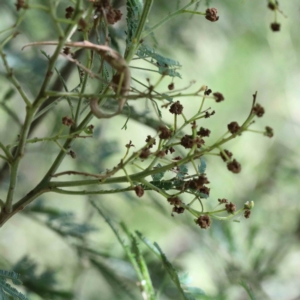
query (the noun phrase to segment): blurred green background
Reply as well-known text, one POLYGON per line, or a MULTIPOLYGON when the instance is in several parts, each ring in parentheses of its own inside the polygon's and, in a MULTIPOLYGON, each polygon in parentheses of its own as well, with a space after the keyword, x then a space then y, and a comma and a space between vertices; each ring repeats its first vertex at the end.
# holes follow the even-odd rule
MULTIPOLYGON (((255 205, 250 219, 239 218, 239 222, 214 222, 209 230, 202 230, 194 224, 190 215, 178 215, 171 217, 170 205, 152 191, 140 199, 131 193, 91 197, 44 194, 23 213, 18 214, 6 223, 0 232, 0 269, 10 269, 26 255, 37 264, 36 273, 40 275, 46 270, 55 271, 57 281, 56 290, 74 291, 74 299, 142 299, 135 284, 133 272, 111 230, 104 221, 87 203, 90 198, 101 204, 116 225, 121 221, 125 222, 130 230, 139 230, 150 240, 158 243, 168 257, 183 274, 187 273, 190 280, 189 284, 203 289, 208 296, 196 299, 249 299, 239 282, 244 281, 249 285, 258 299, 291 300, 300 299, 300 224, 299 197, 300 165, 299 148, 300 104, 299 23, 300 5, 293 1, 280 1, 279 6, 285 15, 278 14, 277 19, 281 24, 280 32, 271 32, 270 25, 274 20, 274 13, 268 9, 266 1, 227 0, 223 1, 210 1, 210 7, 217 7, 220 19, 213 24, 201 16, 180 15, 155 32, 157 52, 180 62, 182 79, 174 79, 176 88, 186 87, 193 79, 197 83, 189 89, 193 91, 205 84, 214 91, 220 91, 226 99, 220 103, 206 103, 216 111, 216 115, 200 124, 213 132, 207 142, 214 141, 226 131, 227 124, 233 121, 241 122, 248 116, 254 92, 258 92, 257 100, 266 110, 265 116, 253 125, 253 129, 263 130, 268 125, 274 129, 275 135, 272 139, 250 132, 230 142, 225 148, 231 150, 243 167, 239 175, 229 173, 220 158, 207 157, 207 170, 211 191, 207 204, 213 207, 218 198, 226 198, 240 206, 247 201, 254 201, 255 205), (63 236, 47 218, 47 214, 36 213, 41 206, 73 213, 76 222, 93 224, 98 230, 81 239, 63 236), (80 253, 78 246, 93 248, 102 253, 101 266, 96 267, 80 253), (120 285, 113 283, 109 272, 118 274, 132 294, 128 296, 120 285)), ((93 120, 95 139, 75 145, 76 161, 67 156, 59 171, 71 169, 97 173, 116 165, 125 152, 125 146, 131 139, 137 150, 143 145, 147 135, 155 134, 155 130, 129 119, 126 130, 120 130, 127 117, 119 116, 109 120, 93 120)), ((48 14, 31 9, 18 29, 20 33, 5 49, 9 63, 29 96, 36 96, 47 62, 37 47, 21 51, 21 47, 28 42, 56 39, 56 34, 48 14)), ((18 197, 24 196, 39 181, 58 152, 56 144, 40 143, 29 147, 23 162, 19 176, 18 197)), ((10 88, 1 62, 0 93, 1 141, 6 144, 15 140, 24 117, 24 104, 17 94, 8 101, 1 100, 10 88)), ((67 104, 62 102, 50 112, 31 136, 45 136, 55 132, 61 119, 67 112, 67 104)), ((18 14, 13 1, 3 0, 0 15, 0 31, 14 24, 18 14)), ((176 7, 177 1, 155 1, 148 24, 153 25, 176 7)), ((155 283, 164 279, 159 262, 142 245, 155 283)), ((191 116, 200 99, 182 99, 186 115, 191 116)), ((155 75, 133 70, 133 76, 146 83, 146 77, 154 82, 158 79, 155 75)), ((0 198, 5 200, 8 184, 8 177, 1 180, 0 198)), ((137 111, 153 110, 144 100, 133 104, 137 111)), ((125 16, 122 22, 114 26, 117 33, 124 33, 125 16)), ((169 291, 163 292, 160 299, 178 299, 169 291)), ((61 16, 71 2, 60 0, 61 16)), ((171 79, 165 78, 158 89, 165 91, 171 79)), ((41 299, 33 287, 29 299, 41 299)), ((67 81, 70 87, 75 86, 77 78, 73 76, 67 81)), ((203 0, 198 11, 205 11, 207 3, 203 0)), ((66 61, 60 57, 57 67, 63 67, 66 61)), ((165 111, 164 120, 171 122, 171 118, 165 111)), ((47 53, 51 53, 51 47, 42 47, 47 53)), ((121 6, 122 13, 126 14, 126 6, 121 6)), ((144 66, 139 60, 132 65, 144 66)), ((30 3, 41 3, 45 1, 30 1, 30 3)))

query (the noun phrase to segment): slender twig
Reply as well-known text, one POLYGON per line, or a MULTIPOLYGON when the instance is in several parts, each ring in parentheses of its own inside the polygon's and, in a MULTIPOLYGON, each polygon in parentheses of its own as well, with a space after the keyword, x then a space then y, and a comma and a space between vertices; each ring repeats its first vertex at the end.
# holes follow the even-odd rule
POLYGON ((199 0, 195 1, 192 1, 181 8, 175 11, 174 12, 169 14, 163 19, 159 22, 153 26, 151 28, 147 29, 142 33, 141 38, 144 38, 150 34, 155 30, 157 29, 165 23, 173 18, 178 15, 185 13, 185 9, 202 1, 203 0, 199 0))

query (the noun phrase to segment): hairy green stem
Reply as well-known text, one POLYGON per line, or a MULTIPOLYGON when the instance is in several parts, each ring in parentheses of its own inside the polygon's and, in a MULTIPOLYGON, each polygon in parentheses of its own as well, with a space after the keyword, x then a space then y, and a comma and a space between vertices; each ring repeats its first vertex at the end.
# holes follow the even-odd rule
MULTIPOLYGON (((17 182, 18 171, 21 160, 24 154, 24 151, 29 130, 35 113, 39 107, 46 98, 44 92, 50 80, 51 75, 57 59, 63 46, 68 34, 72 29, 74 25, 69 25, 66 30, 66 35, 60 37, 59 44, 56 49, 49 61, 48 68, 43 82, 40 91, 37 96, 32 105, 27 105, 26 109, 26 113, 25 120, 20 134, 19 143, 15 155, 11 164, 10 182, 5 205, 4 209, 1 212, 2 216, 0 216, 0 225, 2 224, 3 214, 5 220, 5 214, 12 214, 13 210, 12 206, 14 194, 17 182)), ((82 11, 78 11, 75 19, 78 21, 81 16, 82 11)))
POLYGON ((153 3, 153 0, 145 0, 142 13, 139 22, 137 29, 133 38, 129 49, 125 55, 125 60, 126 60, 128 64, 132 59, 136 52, 140 44, 140 41, 143 36, 142 32, 143 32, 148 16, 150 12, 151 7, 153 3))

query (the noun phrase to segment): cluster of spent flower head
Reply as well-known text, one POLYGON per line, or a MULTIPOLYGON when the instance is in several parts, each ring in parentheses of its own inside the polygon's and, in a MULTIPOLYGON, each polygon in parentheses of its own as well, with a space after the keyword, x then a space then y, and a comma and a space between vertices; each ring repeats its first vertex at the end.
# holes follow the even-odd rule
MULTIPOLYGON (((85 10, 79 5, 73 7, 66 5, 63 13, 68 20, 61 20, 69 26, 57 26, 66 35, 61 35, 57 42, 36 42, 29 45, 57 45, 56 52, 51 59, 55 59, 61 49, 64 56, 70 61, 78 66, 79 70, 80 80, 81 92, 72 94, 79 99, 76 115, 62 117, 62 131, 69 127, 69 134, 62 136, 67 140, 61 148, 61 157, 66 154, 75 159, 77 154, 71 149, 73 139, 90 137, 93 133, 94 125, 87 125, 92 115, 101 118, 110 118, 121 113, 127 100, 147 98, 154 102, 159 118, 152 127, 157 129, 157 133, 146 137, 144 146, 137 151, 131 140, 126 146, 126 153, 117 165, 103 174, 92 174, 75 171, 68 171, 47 175, 47 179, 68 174, 91 176, 97 179, 95 184, 121 182, 130 185, 122 191, 134 191, 138 197, 142 197, 149 190, 156 192, 165 197, 172 207, 172 215, 186 213, 192 214, 196 224, 203 228, 211 227, 212 219, 229 219, 243 212, 245 218, 249 218, 253 204, 246 204, 241 208, 224 198, 218 200, 219 209, 210 211, 206 207, 205 203, 210 195, 210 183, 205 172, 206 166, 205 157, 209 154, 220 157, 229 171, 234 174, 240 173, 242 169, 240 162, 230 151, 224 148, 224 144, 248 131, 256 118, 262 117, 265 112, 264 108, 256 102, 256 93, 253 97, 253 102, 249 115, 242 124, 234 120, 223 127, 226 132, 214 142, 211 142, 211 129, 205 127, 205 120, 215 116, 215 110, 202 108, 209 101, 218 104, 226 99, 223 94, 204 85, 194 93, 185 94, 183 89, 176 90, 174 77, 181 77, 175 72, 170 72, 172 68, 178 69, 179 63, 166 58, 142 47, 144 40, 157 26, 146 28, 145 24, 150 11, 150 0, 146 1, 141 13, 138 9, 127 10, 126 52, 124 56, 112 48, 109 26, 121 21, 122 15, 121 11, 113 7, 110 0, 89 0, 91 9, 85 10), (142 54, 151 59, 152 64, 157 66, 161 75, 159 83, 167 76, 172 76, 172 80, 167 86, 167 92, 162 94, 155 90, 158 84, 151 85, 148 78, 149 85, 145 92, 131 88, 131 73, 128 65, 135 55, 140 59, 146 59, 142 54), (96 72, 104 76, 98 75, 91 70, 95 67, 92 54, 86 65, 76 60, 71 51, 72 47, 84 49, 98 54, 100 58, 100 69, 96 72), (192 117, 187 117, 181 99, 190 96, 200 99, 198 108, 192 117), (102 113, 99 109, 100 102, 109 97, 118 100, 118 110, 113 114, 102 113), (105 87, 97 90, 93 97, 85 92, 88 80, 93 77, 100 79, 105 87), (89 99, 91 111, 80 121, 81 99, 89 99), (160 108, 156 101, 163 101, 162 108, 173 117, 173 125, 164 124, 160 108), (76 32, 76 29, 85 33, 80 37, 85 41, 67 42, 65 38, 71 39, 70 34, 76 32), (95 31, 98 38, 103 44, 93 43, 87 40, 91 28, 95 31), (138 168, 134 174, 129 174, 126 169, 129 165, 138 168), (126 175, 116 178, 111 178, 121 169, 126 175), (111 66, 112 72, 104 70, 105 63, 111 66), (185 202, 188 197, 192 197, 187 204, 185 202), (115 94, 109 92, 110 86, 115 94)), ((208 8, 203 12, 194 12, 182 8, 177 11, 183 13, 191 12, 204 17, 211 22, 219 21, 217 8, 208 8)), ((27 1, 16 0, 16 10, 31 9, 27 1)), ((45 89, 54 70, 55 61, 51 61, 45 80, 45 89)), ((268 7, 276 13, 280 10, 277 0, 268 0, 268 7)), ((271 127, 267 126, 260 133, 271 138, 274 134, 271 127)), ((40 94, 52 97, 54 93, 50 90, 41 90, 40 94)), ((56 159, 51 170, 57 169, 63 159, 56 159)), ((272 30, 278 31, 280 27, 276 20, 271 25, 272 30)), ((57 142, 62 137, 61 132, 57 135, 48 139, 57 142)), ((39 194, 37 189, 37 194, 25 200, 29 203, 39 194)), ((69 93, 55 92, 55 96, 64 94, 68 99, 69 93)), ((28 107, 30 107, 28 97, 22 96, 28 107)), ((15 206, 15 210, 23 206, 23 202, 15 206)), ((51 187, 61 191, 51 181, 51 187)), ((1 56, 7 66, 5 55, 1 56)), ((89 194, 85 189, 81 194, 89 194)), ((7 74, 12 70, 7 67, 7 74)), ((134 1, 128 1, 131 6, 134 1)), ((99 194, 105 191, 99 190, 99 194)), ((52 8, 48 11, 53 13, 52 8)))
MULTIPOLYGON (((218 200, 217 206, 223 206, 215 210, 209 211, 205 209, 205 203, 210 195, 209 181, 205 172, 206 165, 204 157, 208 154, 213 154, 219 156, 226 164, 228 170, 234 174, 240 173, 242 169, 241 165, 229 150, 223 148, 223 144, 241 135, 245 132, 250 131, 249 127, 254 123, 254 118, 261 118, 264 114, 265 110, 261 105, 256 103, 257 92, 253 96, 253 101, 249 115, 243 123, 239 124, 235 121, 230 122, 227 126, 227 132, 214 143, 208 143, 206 139, 211 136, 211 129, 201 126, 208 116, 213 116, 214 112, 211 108, 204 110, 203 103, 212 99, 217 103, 224 100, 224 96, 218 92, 214 92, 206 87, 199 90, 202 94, 197 94, 202 100, 199 109, 195 115, 190 118, 185 117, 184 106, 179 100, 163 103, 161 107, 167 109, 174 117, 174 124, 170 126, 162 125, 158 127, 156 136, 147 136, 145 146, 135 153, 134 159, 142 159, 145 163, 149 161, 149 165, 142 174, 144 175, 143 181, 136 180, 136 184, 132 188, 136 193, 138 197, 144 196, 144 190, 151 190, 159 193, 166 198, 168 202, 172 207, 172 217, 176 214, 190 213, 196 218, 195 223, 204 229, 210 227, 212 223, 212 219, 227 220, 243 213, 247 220, 250 216, 253 203, 247 203, 242 207, 238 209, 236 204, 224 198, 218 200), (185 203, 181 196, 185 194, 192 197, 189 203, 185 203), (173 173, 173 177, 165 178, 166 171, 173 173), (200 204, 201 210, 196 210, 194 206, 195 202, 200 204), (144 180, 147 175, 153 176, 151 181, 144 180), (187 127, 191 132, 188 134, 183 131, 187 127), (182 125, 178 126, 179 118, 182 118, 182 125)), ((270 137, 274 134, 272 128, 267 126, 265 131, 259 132, 266 136, 270 137)), ((174 83, 172 82, 171 94, 176 92, 174 83)), ((125 146, 128 147, 132 146, 131 142, 125 146)))

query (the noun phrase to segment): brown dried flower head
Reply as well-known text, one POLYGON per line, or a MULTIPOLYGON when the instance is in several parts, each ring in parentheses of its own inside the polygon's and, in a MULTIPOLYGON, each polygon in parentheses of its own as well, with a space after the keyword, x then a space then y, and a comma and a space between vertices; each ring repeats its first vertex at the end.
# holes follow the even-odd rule
POLYGON ((225 99, 223 95, 221 93, 217 92, 215 92, 214 94, 213 92, 214 99, 215 97, 216 102, 220 102, 224 100, 225 99))
POLYGON ((205 144, 205 141, 199 137, 196 137, 194 140, 191 135, 186 135, 182 137, 180 143, 184 148, 189 149, 193 147, 193 145, 197 145, 197 148, 201 148, 201 146, 205 144))
POLYGON ((170 197, 172 198, 168 198, 167 201, 172 205, 179 206, 183 203, 182 202, 178 197, 170 197))
POLYGON ((180 214, 184 212, 185 208, 184 207, 180 207, 174 206, 172 212, 174 212, 180 214))
POLYGON ((65 126, 70 126, 74 124, 75 124, 75 123, 72 118, 71 118, 67 116, 66 116, 62 118, 62 124, 67 125, 65 126))
POLYGON ((266 136, 270 137, 270 138, 274 136, 274 133, 272 128, 268 126, 265 127, 266 130, 264 134, 266 136))
POLYGON ((65 9, 66 12, 65 17, 68 19, 72 18, 72 15, 74 11, 74 8, 70 6, 65 9))
POLYGON ((172 131, 165 126, 161 126, 157 129, 162 133, 159 134, 159 138, 162 139, 169 139, 172 135, 172 131))
POLYGON ((169 110, 172 114, 176 114, 177 115, 181 114, 183 110, 183 106, 181 105, 179 101, 176 101, 176 102, 172 104, 169 110))
POLYGON ((144 188, 143 190, 142 186, 138 185, 134 187, 135 192, 138 197, 142 197, 144 194, 144 188))
POLYGON ((207 96, 211 94, 212 92, 212 90, 211 89, 207 89, 204 93, 204 95, 208 95, 207 96))
POLYGON ((268 4, 268 8, 271 10, 275 10, 276 9, 276 5, 273 3, 269 2, 268 4))
POLYGON ((76 157, 76 153, 74 151, 71 150, 70 149, 69 154, 74 160, 76 157))
POLYGON ((253 107, 252 112, 253 113, 258 117, 262 117, 265 112, 264 108, 259 104, 257 104, 253 107))
POLYGON ((162 158, 166 155, 166 152, 163 150, 161 150, 157 152, 156 155, 157 157, 162 158))
POLYGON ((148 148, 152 148, 154 144, 155 146, 156 142, 155 138, 153 138, 149 135, 148 135, 145 141, 148 143, 148 148))
POLYGON ((121 20, 122 16, 122 14, 120 10, 112 8, 111 6, 107 11, 106 13, 106 17, 108 24, 111 24, 112 25, 121 20))
POLYGON ((151 153, 149 149, 147 148, 143 148, 139 156, 141 159, 145 159, 148 158, 151 153))
POLYGON ((199 191, 201 193, 209 196, 210 192, 210 188, 209 188, 205 186, 204 186, 200 188, 199 191))
POLYGON ((169 90, 173 90, 175 86, 173 82, 169 84, 168 87, 169 90))
POLYGON ((215 8, 209 8, 206 10, 206 14, 205 18, 210 21, 213 22, 215 22, 219 20, 219 16, 217 14, 217 9, 215 8))
POLYGON ((71 54, 70 49, 70 47, 65 47, 63 48, 63 52, 66 56, 67 55, 71 54))
POLYGON ((279 23, 273 22, 275 23, 271 23, 270 28, 271 26, 271 30, 274 32, 276 32, 280 31, 281 24, 279 23))
POLYGON ((23 0, 18 0, 16 4, 15 5, 18 12, 21 8, 26 9, 28 8, 28 5, 24 3, 26 2, 23 0))
POLYGON ((78 20, 78 24, 79 28, 78 31, 85 31, 86 27, 87 29, 88 23, 82 18, 80 18, 79 22, 78 20))
POLYGON ((205 175, 200 175, 198 178, 194 179, 193 178, 190 182, 189 180, 188 186, 192 189, 200 190, 205 184, 209 184, 210 183, 205 175))
POLYGON ((186 135, 182 137, 180 143, 184 148, 189 149, 187 148, 192 148, 194 144, 194 142, 193 138, 189 135, 186 135))
POLYGON ((240 129, 240 127, 238 123, 234 121, 230 123, 227 125, 227 127, 230 133, 231 132, 233 134, 237 133, 240 129))
POLYGON ((210 227, 211 223, 211 220, 209 216, 207 215, 203 215, 201 216, 196 220, 196 224, 198 224, 202 229, 206 229, 210 227))
POLYGON ((244 215, 244 217, 248 219, 249 217, 250 219, 251 211, 249 210, 245 210, 244 215))
POLYGON ((236 174, 241 172, 241 165, 234 159, 233 161, 228 163, 227 166, 228 170, 236 174))
POLYGON ((230 202, 230 203, 225 204, 225 209, 226 207, 227 212, 233 214, 236 210, 236 205, 234 203, 230 202))
POLYGON ((222 199, 218 199, 218 201, 220 204, 224 204, 228 203, 228 200, 224 198, 222 199))
POLYGON ((199 132, 198 130, 197 135, 199 135, 203 137, 209 137, 209 136, 211 132, 209 129, 206 129, 202 127, 200 127, 199 132))

